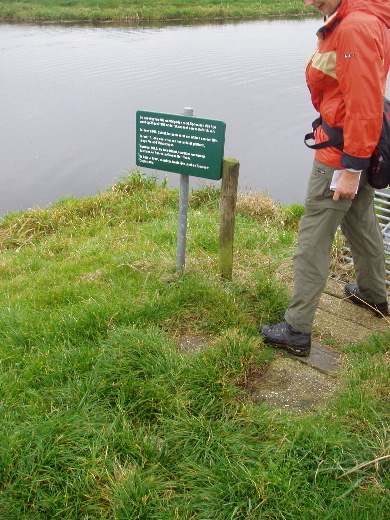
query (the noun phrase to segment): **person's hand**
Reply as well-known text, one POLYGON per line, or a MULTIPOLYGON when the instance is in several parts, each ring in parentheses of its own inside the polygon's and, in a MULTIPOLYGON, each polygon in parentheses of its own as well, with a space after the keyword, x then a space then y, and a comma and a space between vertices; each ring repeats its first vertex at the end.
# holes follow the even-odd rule
POLYGON ((332 199, 336 201, 340 199, 338 198, 354 199, 357 189, 359 183, 360 175, 356 172, 352 172, 348 170, 344 170, 341 174, 337 181, 336 188, 332 199))

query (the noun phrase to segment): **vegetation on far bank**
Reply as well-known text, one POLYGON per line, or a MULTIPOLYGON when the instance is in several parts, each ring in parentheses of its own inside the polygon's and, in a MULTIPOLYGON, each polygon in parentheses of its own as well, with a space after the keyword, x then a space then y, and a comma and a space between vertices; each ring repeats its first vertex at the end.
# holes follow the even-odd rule
POLYGON ((104 22, 108 21, 125 22, 135 22, 181 20, 243 19, 248 18, 258 18, 268 16, 306 15, 314 11, 305 7, 302 0, 233 0, 227 1, 213 0, 94 0, 0 0, 0 20, 31 21, 75 21, 104 22))
POLYGON ((276 353, 264 345, 257 331, 258 323, 278 320, 278 311, 286 305, 289 297, 275 274, 293 250, 302 206, 281 207, 262 194, 251 193, 238 197, 233 280, 224 282, 218 274, 219 190, 206 186, 190 193, 186 270, 175 273, 178 203, 178 192, 138 173, 131 173, 105 192, 84 199, 64 198, 51 206, 5 216, 0 225, 0 284, 2 297, 0 311, 0 517, 5 520, 255 520, 383 520, 390 515, 390 474, 389 335, 368 337, 364 344, 331 346, 345 355, 334 396, 323 406, 305 413, 273 408, 251 399, 250 385, 254 375, 261 375, 276 353), (200 338, 202 347, 191 352, 180 348, 182 338, 200 338))

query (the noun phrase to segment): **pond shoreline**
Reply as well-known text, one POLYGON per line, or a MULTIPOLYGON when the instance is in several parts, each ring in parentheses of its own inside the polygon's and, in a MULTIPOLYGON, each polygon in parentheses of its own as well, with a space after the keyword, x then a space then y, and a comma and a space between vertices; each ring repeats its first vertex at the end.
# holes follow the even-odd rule
POLYGON ((137 25, 168 24, 174 22, 182 24, 194 24, 198 25, 216 23, 246 22, 253 21, 282 20, 280 19, 291 20, 302 20, 315 18, 315 14, 311 13, 305 14, 291 14, 287 15, 283 14, 237 17, 216 17, 204 18, 200 17, 192 18, 177 18, 145 19, 139 19, 135 18, 129 19, 115 19, 103 20, 81 19, 32 19, 0 18, 0 24, 19 24, 17 25, 32 24, 43 25, 68 24, 66 25, 76 24, 105 25, 137 25))

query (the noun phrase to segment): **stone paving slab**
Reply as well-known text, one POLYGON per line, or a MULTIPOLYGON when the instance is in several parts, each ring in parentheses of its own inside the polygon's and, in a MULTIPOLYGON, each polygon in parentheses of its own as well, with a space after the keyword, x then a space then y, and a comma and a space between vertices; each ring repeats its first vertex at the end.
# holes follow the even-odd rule
POLYGON ((266 372, 260 375, 254 375, 246 385, 250 393, 252 401, 256 403, 260 402, 265 403, 272 407, 284 409, 300 413, 311 411, 324 404, 330 398, 337 387, 337 380, 322 372, 296 361, 297 358, 287 355, 281 354, 275 358, 268 368, 266 372))
POLYGON ((312 343, 310 355, 306 358, 294 358, 306 365, 319 371, 330 375, 336 373, 340 367, 342 363, 342 359, 340 354, 324 346, 320 345, 316 343, 312 343))
POLYGON ((386 333, 390 332, 390 318, 386 317, 378 318, 369 310, 351 303, 344 295, 344 283, 331 280, 328 283, 323 294, 315 317, 314 326, 316 332, 321 339, 332 339, 340 343, 355 343, 362 342, 374 333, 386 333))

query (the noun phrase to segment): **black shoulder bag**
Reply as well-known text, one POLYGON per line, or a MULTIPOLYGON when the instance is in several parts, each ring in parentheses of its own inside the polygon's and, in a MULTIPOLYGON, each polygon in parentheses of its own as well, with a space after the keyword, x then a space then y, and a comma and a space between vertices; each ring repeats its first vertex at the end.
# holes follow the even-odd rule
MULTIPOLYGON (((376 189, 382 189, 390 186, 390 101, 386 98, 384 98, 383 120, 381 133, 379 141, 370 159, 370 164, 367 170, 367 176, 369 184, 376 189)), ((313 131, 305 136, 304 141, 307 146, 312 149, 322 149, 331 146, 343 150, 343 132, 342 128, 336 127, 329 127, 319 116, 312 124, 313 131), (307 140, 314 139, 314 133, 316 129, 321 123, 323 128, 329 139, 324 142, 312 145, 307 144, 307 140)))
POLYGON ((370 164, 367 170, 368 181, 373 188, 380 189, 387 188, 390 184, 390 101, 386 98, 384 98, 384 106, 382 130, 378 144, 373 153, 370 160, 370 164))

